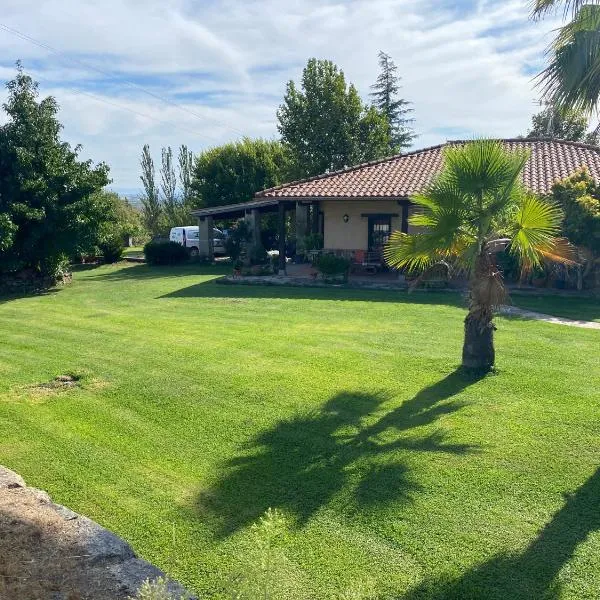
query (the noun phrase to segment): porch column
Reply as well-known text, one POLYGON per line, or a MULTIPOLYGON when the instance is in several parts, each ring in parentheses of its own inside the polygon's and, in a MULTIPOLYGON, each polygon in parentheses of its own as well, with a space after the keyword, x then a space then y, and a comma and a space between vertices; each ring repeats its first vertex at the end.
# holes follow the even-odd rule
POLYGON ((401 206, 401 232, 404 233, 408 233, 408 224, 409 204, 404 202, 401 206))
POLYGON ((311 229, 313 234, 320 234, 320 207, 319 202, 312 202, 311 207, 312 216, 311 229))
POLYGON ((214 247, 213 216, 198 217, 199 235, 199 255, 206 258, 211 262, 214 258, 214 247))
POLYGON ((278 226, 279 248, 279 254, 278 275, 286 275, 286 259, 285 252, 286 254, 285 223, 285 203, 281 201, 278 204, 278 226))
POLYGON ((297 240, 302 237, 305 237, 308 233, 308 225, 309 217, 308 212, 309 206, 296 201, 296 238, 297 240))
POLYGON ((253 247, 259 245, 261 241, 260 234, 260 214, 258 209, 253 209, 245 214, 245 218, 248 224, 251 235, 251 242, 253 247))
POLYGON ((295 217, 296 219, 296 244, 295 257, 299 257, 306 249, 303 238, 307 236, 309 232, 309 206, 296 201, 295 217))

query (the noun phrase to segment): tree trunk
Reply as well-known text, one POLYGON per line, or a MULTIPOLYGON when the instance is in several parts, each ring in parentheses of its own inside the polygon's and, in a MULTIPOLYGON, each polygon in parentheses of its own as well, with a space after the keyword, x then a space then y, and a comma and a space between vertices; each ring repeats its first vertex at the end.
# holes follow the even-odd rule
POLYGON ((465 331, 462 358, 462 366, 465 368, 486 371, 490 370, 494 366, 495 360, 495 353, 493 336, 495 328, 491 318, 475 312, 470 312, 465 319, 465 331))
POLYGON ((506 291, 503 284, 501 274, 494 265, 492 259, 486 252, 482 251, 478 258, 471 278, 470 286, 469 312, 465 320, 465 329, 462 360, 462 367, 469 369, 488 371, 494 366, 495 361, 494 338, 493 307, 502 304, 506 299, 506 291))

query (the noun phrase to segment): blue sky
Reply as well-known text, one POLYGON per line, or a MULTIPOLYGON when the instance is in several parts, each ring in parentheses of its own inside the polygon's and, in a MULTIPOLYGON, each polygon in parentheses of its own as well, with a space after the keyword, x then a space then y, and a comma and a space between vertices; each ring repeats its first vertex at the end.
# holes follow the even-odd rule
POLYGON ((57 53, 0 29, 0 76, 5 80, 13 76, 17 58, 40 82, 41 93, 54 95, 59 102, 66 140, 83 144, 83 157, 110 164, 114 189, 132 194, 139 189, 139 157, 143 144, 148 142, 157 160, 162 146, 186 144, 195 151, 244 136, 277 136, 275 113, 289 78, 297 79, 308 57, 333 59, 366 98, 377 73, 377 53, 380 48, 392 55, 403 78, 403 95, 413 103, 418 148, 453 139, 481 135, 509 137, 526 132, 538 93, 531 79, 544 65, 544 52, 559 21, 530 22, 528 0, 227 0, 93 0, 3 0, 1 23, 56 49, 57 53))

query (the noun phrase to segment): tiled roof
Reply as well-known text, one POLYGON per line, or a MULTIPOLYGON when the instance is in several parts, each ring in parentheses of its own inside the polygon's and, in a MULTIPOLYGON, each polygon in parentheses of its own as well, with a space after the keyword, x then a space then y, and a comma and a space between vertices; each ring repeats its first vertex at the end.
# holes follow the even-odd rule
MULTIPOLYGON (((360 165, 257 192, 256 198, 390 198, 408 197, 423 190, 442 166, 444 148, 450 145, 464 144, 466 141, 451 141, 444 144, 360 165)), ((523 181, 530 190, 539 193, 550 192, 553 183, 570 175, 579 167, 586 166, 595 180, 600 183, 600 148, 580 143, 554 140, 530 139, 506 139, 501 141, 510 150, 529 149, 531 153, 523 171, 523 181)))

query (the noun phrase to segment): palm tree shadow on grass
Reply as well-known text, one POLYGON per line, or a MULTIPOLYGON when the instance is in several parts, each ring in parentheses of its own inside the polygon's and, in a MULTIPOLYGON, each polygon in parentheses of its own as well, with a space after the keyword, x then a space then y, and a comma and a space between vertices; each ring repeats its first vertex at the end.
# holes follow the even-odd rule
POLYGON ((514 555, 500 555, 475 568, 456 580, 426 582, 404 596, 403 600, 505 600, 509 598, 515 600, 557 600, 561 595, 560 584, 555 580, 562 567, 571 559, 580 543, 584 542, 589 534, 600 529, 600 467, 588 480, 572 494, 566 497, 566 502, 522 553, 514 555))
POLYGON ((255 521, 270 507, 282 509, 296 518, 300 527, 319 509, 325 505, 340 491, 350 484, 354 487, 356 501, 359 506, 385 503, 409 496, 420 488, 398 451, 464 453, 472 449, 469 445, 446 444, 441 433, 421 436, 403 434, 417 427, 431 424, 441 416, 455 412, 464 405, 453 396, 483 377, 457 370, 432 386, 427 387, 373 424, 363 426, 363 421, 391 397, 386 393, 340 392, 328 400, 319 412, 281 422, 256 436, 243 448, 241 453, 223 466, 221 479, 211 488, 199 493, 196 508, 204 520, 212 523, 218 537, 224 537, 255 521))

